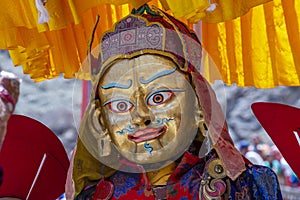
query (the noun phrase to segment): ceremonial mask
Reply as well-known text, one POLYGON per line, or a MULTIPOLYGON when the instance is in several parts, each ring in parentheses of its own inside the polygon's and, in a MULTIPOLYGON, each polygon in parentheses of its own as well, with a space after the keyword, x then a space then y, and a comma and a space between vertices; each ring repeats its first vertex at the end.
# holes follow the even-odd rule
POLYGON ((199 111, 199 104, 195 93, 189 82, 183 73, 178 71, 175 63, 164 56, 147 54, 129 59, 123 59, 110 66, 104 74, 99 83, 98 89, 101 105, 101 116, 105 126, 108 130, 113 143, 121 154, 130 161, 141 164, 157 163, 163 161, 177 159, 186 150, 193 140, 197 132, 197 118, 199 111))

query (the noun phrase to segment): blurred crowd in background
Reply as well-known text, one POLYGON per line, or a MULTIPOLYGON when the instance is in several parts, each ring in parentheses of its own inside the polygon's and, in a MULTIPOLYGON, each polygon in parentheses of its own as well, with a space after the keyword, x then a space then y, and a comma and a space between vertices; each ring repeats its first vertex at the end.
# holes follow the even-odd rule
POLYGON ((240 140, 238 144, 238 148, 241 153, 250 161, 254 164, 264 165, 270 168, 277 174, 280 184, 291 187, 300 187, 300 181, 299 179, 290 167, 276 146, 272 144, 264 143, 258 135, 255 134, 249 139, 240 140))

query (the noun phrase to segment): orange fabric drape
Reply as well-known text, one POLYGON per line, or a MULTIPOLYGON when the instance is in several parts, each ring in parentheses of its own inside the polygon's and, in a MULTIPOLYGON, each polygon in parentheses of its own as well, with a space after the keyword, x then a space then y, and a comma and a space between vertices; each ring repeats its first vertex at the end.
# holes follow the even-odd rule
POLYGON ((218 74, 220 74, 224 82, 230 85, 234 83, 241 87, 250 86, 254 86, 258 88, 271 88, 279 85, 286 86, 299 86, 300 82, 300 33, 299 29, 300 21, 300 0, 291 1, 275 0, 266 4, 253 8, 245 15, 237 19, 216 24, 202 23, 203 45, 211 59, 205 67, 205 74, 212 83, 215 79, 219 79, 218 74), (211 67, 214 63, 217 67, 218 71, 212 71, 213 67, 211 67))
MULTIPOLYGON (((41 81, 57 77, 61 74, 66 78, 74 78, 84 60, 86 59, 89 40, 96 21, 96 16, 100 14, 100 23, 97 28, 94 35, 94 47, 99 43, 99 39, 103 32, 112 28, 112 26, 116 21, 129 14, 133 7, 138 7, 150 0, 56 0, 46 1, 45 7, 49 13, 50 19, 47 23, 38 24, 38 15, 39 15, 35 1, 19 1, 15 2, 8 0, 2 0, 0 3, 1 10, 0 27, 0 49, 8 49, 13 62, 17 66, 22 65, 23 72, 30 75, 30 77, 36 81, 41 81)), ((161 7, 156 0, 150 3, 161 7)))
POLYGON ((249 2, 248 0, 213 0, 209 1, 203 0, 191 0, 187 1, 179 0, 87 0, 55 0, 46 2, 45 7, 49 13, 50 19, 48 23, 38 24, 38 12, 34 1, 17 1, 1 0, 0 4, 1 8, 0 29, 0 49, 8 49, 15 66, 22 65, 24 73, 29 74, 31 78, 37 81, 54 78, 61 74, 66 78, 74 78, 87 54, 87 45, 98 14, 100 15, 100 22, 95 32, 93 47, 97 45, 103 32, 111 28, 113 23, 129 13, 133 6, 137 7, 146 2, 168 9, 177 17, 183 17, 192 22, 202 21, 202 28, 201 32, 203 45, 211 59, 203 58, 210 61, 204 67, 204 74, 211 82, 217 79, 221 79, 229 85, 235 83, 239 86, 254 86, 260 88, 267 88, 282 85, 290 86, 299 85, 300 68, 299 43, 299 8, 300 0, 289 1, 277 0, 265 3, 270 0, 257 0, 249 2), (212 61, 216 64, 217 70, 212 70, 212 61), (215 9, 207 10, 212 4, 216 5, 215 9), (214 75, 218 70, 219 76, 214 75))
MULTIPOLYGON (((25 21, 16 20, 12 21, 9 28, 3 28, 8 24, 1 24, 0 35, 5 36, 0 41, 0 48, 9 50, 12 60, 15 65, 22 65, 24 74, 30 74, 30 77, 36 81, 40 81, 56 77, 62 73, 65 78, 74 78, 76 73, 87 54, 87 45, 96 20, 96 15, 100 14, 101 26, 97 27, 95 34, 95 45, 103 32, 111 28, 113 23, 128 13, 131 7, 126 4, 121 6, 107 5, 98 6, 81 13, 80 16, 83 20, 78 24, 74 23, 79 20, 70 13, 65 13, 61 8, 54 8, 53 15, 59 18, 52 23, 44 24, 34 26, 31 22, 37 21, 37 17, 33 17, 29 20, 25 21)), ((51 0, 47 5, 51 8, 51 0)), ((25 14, 19 18, 22 19, 25 14)))
POLYGON ((190 1, 184 0, 161 0, 164 6, 170 9, 176 18, 184 17, 191 23, 196 23, 201 20, 212 23, 216 23, 234 19, 243 15, 249 11, 252 8, 256 6, 267 2, 272 0, 250 0, 252 1, 246 0, 188 0, 190 1))

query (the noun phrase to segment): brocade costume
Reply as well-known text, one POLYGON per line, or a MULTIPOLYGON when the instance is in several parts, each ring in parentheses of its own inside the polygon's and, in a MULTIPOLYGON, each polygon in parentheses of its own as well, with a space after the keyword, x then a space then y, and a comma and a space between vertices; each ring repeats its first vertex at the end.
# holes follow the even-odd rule
MULTIPOLYGON (((229 199, 236 200, 249 199, 253 200, 276 199, 280 200, 282 198, 276 174, 269 168, 263 166, 247 164, 246 170, 234 181, 224 175, 223 171, 218 176, 212 177, 207 170, 208 167, 212 168, 217 166, 212 163, 212 161, 217 162, 219 161, 214 152, 210 154, 204 159, 194 155, 187 151, 183 156, 180 162, 169 178, 165 186, 152 187, 148 188, 145 184, 145 177, 143 174, 133 173, 129 173, 118 171, 108 179, 115 186, 111 200, 139 199, 158 200, 156 199, 179 200, 217 199, 229 199)), ((92 185, 87 187, 74 199, 79 200, 89 200, 93 198, 97 185, 92 185)))

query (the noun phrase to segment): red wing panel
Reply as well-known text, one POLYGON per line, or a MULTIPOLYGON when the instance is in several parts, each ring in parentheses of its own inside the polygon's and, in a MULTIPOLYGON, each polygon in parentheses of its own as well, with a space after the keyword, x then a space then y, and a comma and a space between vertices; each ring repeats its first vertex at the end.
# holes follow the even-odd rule
POLYGON ((62 144, 55 134, 47 127, 41 123, 28 117, 20 115, 12 115, 8 122, 7 133, 0 154, 0 164, 3 168, 3 182, 0 188, 0 196, 12 196, 24 199, 27 197, 30 191, 29 199, 36 200, 51 200, 55 199, 64 193, 65 181, 66 179, 69 162, 66 152, 62 144))
POLYGON ((300 177, 300 164, 299 160, 300 156, 300 109, 298 108, 282 104, 276 103, 259 102, 252 104, 252 108, 253 112, 258 120, 269 135, 275 144, 298 177, 300 177))

